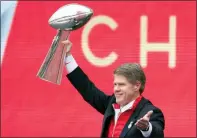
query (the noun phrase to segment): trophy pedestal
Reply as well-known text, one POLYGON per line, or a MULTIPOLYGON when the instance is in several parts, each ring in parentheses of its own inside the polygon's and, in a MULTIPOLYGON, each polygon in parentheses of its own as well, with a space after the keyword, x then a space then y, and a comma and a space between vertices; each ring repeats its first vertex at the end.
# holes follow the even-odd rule
POLYGON ((64 59, 66 55, 66 48, 61 42, 67 39, 70 33, 70 31, 68 31, 58 30, 58 32, 56 36, 55 36, 51 46, 43 63, 39 71, 37 76, 38 76, 43 80, 47 81, 60 85, 62 77, 62 75, 64 64, 64 59))

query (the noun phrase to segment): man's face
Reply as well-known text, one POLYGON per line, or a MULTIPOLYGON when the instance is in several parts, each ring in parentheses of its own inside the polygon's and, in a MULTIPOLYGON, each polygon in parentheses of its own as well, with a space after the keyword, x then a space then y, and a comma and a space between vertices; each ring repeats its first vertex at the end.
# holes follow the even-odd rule
POLYGON ((129 82, 126 78, 127 77, 125 77, 121 75, 116 75, 115 73, 114 78, 114 94, 116 98, 116 103, 120 104, 122 106, 127 104, 133 100, 139 95, 139 90, 140 86, 139 82, 138 84, 133 84, 129 82))

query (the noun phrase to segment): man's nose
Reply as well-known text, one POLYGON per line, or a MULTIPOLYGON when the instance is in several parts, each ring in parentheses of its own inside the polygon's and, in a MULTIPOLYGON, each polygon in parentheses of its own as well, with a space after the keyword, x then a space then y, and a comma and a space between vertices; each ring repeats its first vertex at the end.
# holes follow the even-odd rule
POLYGON ((115 86, 114 87, 114 91, 120 91, 121 90, 119 86, 117 85, 115 86))

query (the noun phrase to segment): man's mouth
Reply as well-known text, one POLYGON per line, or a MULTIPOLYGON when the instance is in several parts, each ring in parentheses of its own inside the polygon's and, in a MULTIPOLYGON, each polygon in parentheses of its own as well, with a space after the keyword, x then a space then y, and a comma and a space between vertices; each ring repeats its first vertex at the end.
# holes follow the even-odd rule
POLYGON ((123 95, 123 93, 115 93, 115 96, 118 97, 123 95))

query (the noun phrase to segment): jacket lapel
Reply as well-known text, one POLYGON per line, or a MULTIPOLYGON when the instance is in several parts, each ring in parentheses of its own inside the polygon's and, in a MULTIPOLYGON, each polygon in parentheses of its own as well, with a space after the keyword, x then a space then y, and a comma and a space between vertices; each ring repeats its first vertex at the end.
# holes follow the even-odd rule
POLYGON ((144 105, 144 104, 148 102, 143 96, 141 100, 142 101, 140 101, 135 110, 127 122, 122 131, 120 137, 124 137, 127 133, 135 124, 137 120, 137 118, 140 112, 144 105))
POLYGON ((108 130, 108 127, 110 123, 111 119, 111 117, 114 117, 115 113, 113 108, 112 105, 114 102, 115 104, 115 98, 113 95, 111 102, 109 104, 108 108, 106 110, 103 121, 102 128, 101 137, 105 136, 106 130, 108 130))

